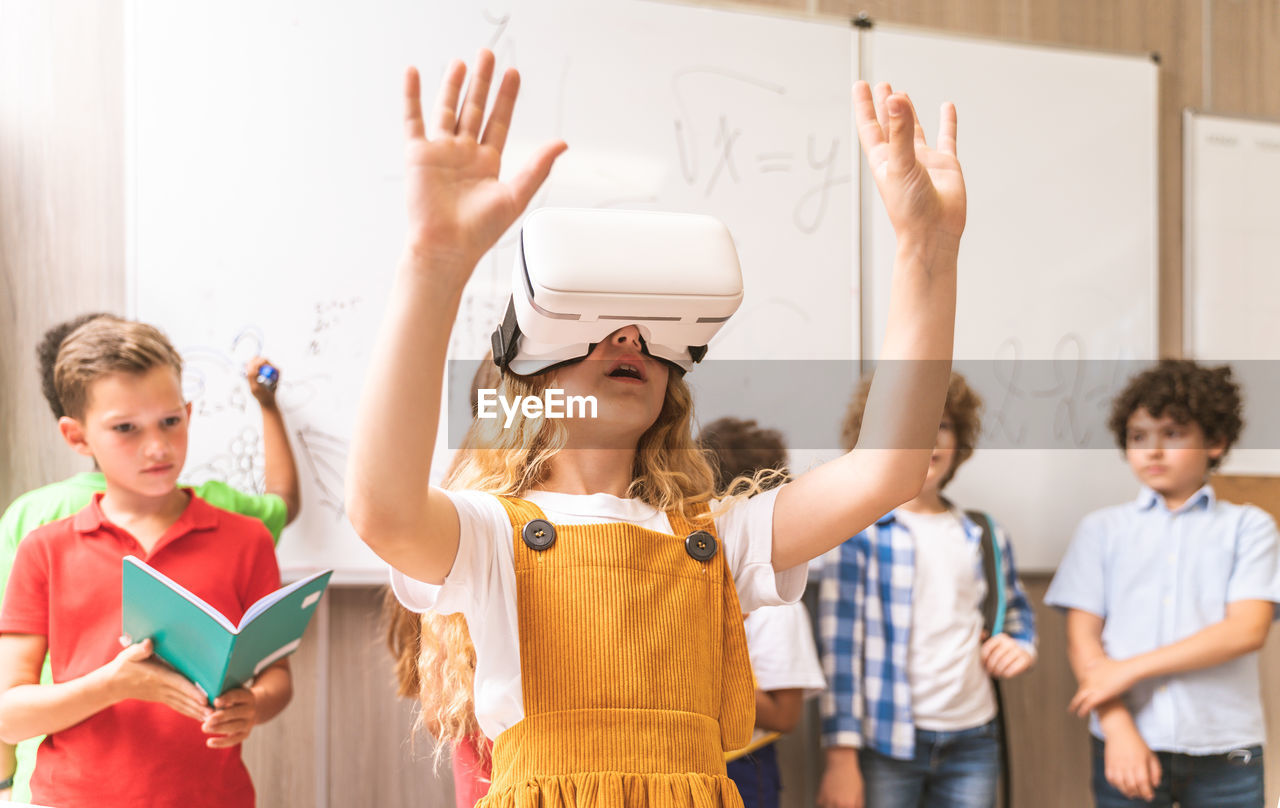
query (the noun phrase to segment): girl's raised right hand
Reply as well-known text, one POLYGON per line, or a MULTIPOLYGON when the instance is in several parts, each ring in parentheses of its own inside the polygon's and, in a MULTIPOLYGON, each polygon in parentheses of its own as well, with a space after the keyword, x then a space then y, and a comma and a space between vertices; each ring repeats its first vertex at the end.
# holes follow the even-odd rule
POLYGON ((482 49, 477 56, 471 83, 460 109, 458 104, 466 74, 465 63, 455 60, 446 71, 428 122, 423 119, 419 73, 411 66, 405 79, 405 123, 407 143, 409 246, 414 261, 422 270, 460 290, 483 255, 518 218, 546 178, 555 159, 568 147, 562 140, 550 141, 539 148, 520 171, 504 183, 497 178, 519 87, 519 74, 513 69, 506 70, 486 122, 485 113, 495 62, 492 52, 482 49))
POLYGON ((854 108, 860 142, 898 240, 941 240, 945 248, 955 251, 966 221, 967 201, 964 181, 956 151, 957 118, 954 105, 947 103, 942 106, 937 141, 933 148, 928 145, 910 99, 904 94, 895 94, 888 83, 879 83, 873 92, 865 80, 854 85, 854 108))

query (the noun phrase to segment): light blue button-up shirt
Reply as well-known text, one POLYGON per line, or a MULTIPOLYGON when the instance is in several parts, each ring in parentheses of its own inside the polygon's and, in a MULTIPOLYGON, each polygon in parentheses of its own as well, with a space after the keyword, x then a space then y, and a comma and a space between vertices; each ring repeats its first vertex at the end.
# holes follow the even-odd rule
MULTIPOLYGON (((1227 603, 1251 599, 1280 602, 1280 536, 1271 517, 1256 506, 1219 502, 1208 484, 1171 512, 1160 495, 1146 487, 1134 502, 1093 512, 1082 521, 1044 599, 1050 606, 1087 611, 1105 619, 1102 642, 1108 657, 1123 660, 1176 642, 1224 619, 1227 603)), ((1265 736, 1257 654, 1252 652, 1215 667, 1142 681, 1125 698, 1146 745, 1155 751, 1205 755, 1263 743, 1265 736)), ((1096 714, 1091 719, 1091 732, 1102 738, 1096 714)))

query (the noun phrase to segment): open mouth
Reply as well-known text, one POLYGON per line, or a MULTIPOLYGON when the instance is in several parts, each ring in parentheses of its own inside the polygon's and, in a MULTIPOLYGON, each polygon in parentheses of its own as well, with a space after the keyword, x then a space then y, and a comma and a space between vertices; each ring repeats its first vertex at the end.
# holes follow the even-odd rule
POLYGON ((609 378, 630 379, 641 381, 645 381, 645 376, 641 364, 627 361, 619 361, 611 368, 607 374, 609 378))

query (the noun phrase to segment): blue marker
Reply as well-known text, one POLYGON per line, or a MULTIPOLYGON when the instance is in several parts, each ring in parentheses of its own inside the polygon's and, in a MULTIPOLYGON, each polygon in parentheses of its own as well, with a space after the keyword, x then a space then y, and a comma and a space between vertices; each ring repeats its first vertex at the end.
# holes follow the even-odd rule
POLYGON ((279 379, 279 371, 273 366, 269 364, 263 364, 258 370, 256 380, 259 384, 274 392, 279 379))

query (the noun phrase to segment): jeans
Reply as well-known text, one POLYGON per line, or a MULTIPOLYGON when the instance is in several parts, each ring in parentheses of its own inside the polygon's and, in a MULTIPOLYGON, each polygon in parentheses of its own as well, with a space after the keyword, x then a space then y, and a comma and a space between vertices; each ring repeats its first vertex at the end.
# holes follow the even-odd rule
POLYGON ((1127 798, 1107 781, 1105 775, 1105 744, 1093 737, 1093 791, 1098 808, 1138 808, 1142 806, 1161 806, 1169 808, 1176 802, 1181 808, 1264 808, 1264 770, 1262 746, 1246 747, 1227 754, 1200 756, 1163 752, 1156 752, 1161 768, 1161 781, 1155 789, 1155 799, 1151 802, 1127 798))
POLYGON ((961 731, 942 731, 916 730, 915 757, 910 760, 898 760, 867 749, 860 750, 859 762, 863 778, 866 808, 995 808, 1000 768, 999 733, 998 723, 994 720, 986 725, 961 731))
POLYGON ((727 764, 728 776, 736 783, 746 808, 779 808, 780 774, 775 743, 771 743, 727 764))

